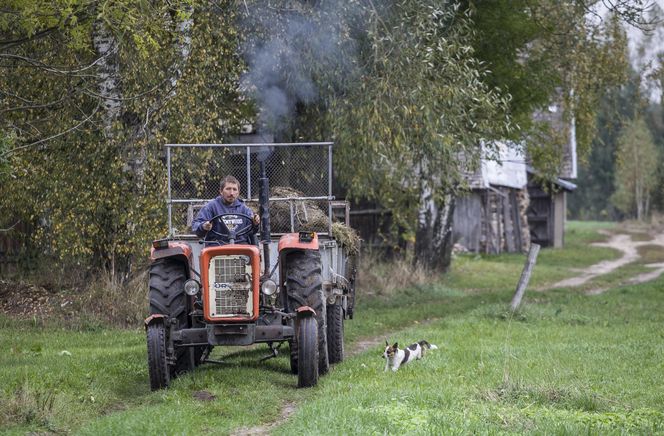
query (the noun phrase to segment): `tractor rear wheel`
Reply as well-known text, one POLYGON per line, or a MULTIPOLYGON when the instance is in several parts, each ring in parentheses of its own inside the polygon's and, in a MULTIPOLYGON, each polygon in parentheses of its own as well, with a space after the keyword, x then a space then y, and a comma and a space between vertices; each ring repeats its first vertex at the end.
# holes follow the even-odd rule
POLYGON ((298 348, 298 387, 311 387, 317 384, 319 374, 318 343, 318 325, 316 320, 311 315, 298 320, 297 336, 298 348))
POLYGON ((170 370, 167 363, 166 334, 166 330, 163 322, 158 321, 151 324, 147 327, 147 341, 148 365, 151 389, 156 390, 168 387, 170 380, 170 370))
MULTIPOLYGON (((175 330, 191 327, 188 313, 187 296, 184 291, 184 283, 187 278, 184 264, 180 261, 166 258, 155 261, 150 267, 149 288, 149 306, 150 314, 160 314, 168 316, 171 320, 176 320, 175 330)), ((175 365, 170 365, 170 377, 173 378, 188 370, 192 370, 198 363, 196 357, 201 357, 204 347, 196 347, 195 351, 184 347, 175 348, 173 358, 175 365)), ((169 343, 169 329, 166 329, 166 343, 169 343)))
POLYGON ((328 351, 330 365, 331 364, 342 362, 344 358, 344 320, 343 307, 339 304, 327 305, 327 329, 328 351))
MULTIPOLYGON (((288 254, 286 261, 286 285, 290 310, 294 310, 302 306, 310 306, 316 313, 318 344, 318 369, 321 374, 325 374, 329 369, 329 365, 327 345, 326 312, 326 303, 322 288, 321 265, 320 252, 313 250, 304 250, 288 254)), ((290 349, 298 349, 299 345, 290 349)), ((292 353, 291 361, 295 358, 292 353)), ((299 369, 301 365, 296 365, 299 369)))

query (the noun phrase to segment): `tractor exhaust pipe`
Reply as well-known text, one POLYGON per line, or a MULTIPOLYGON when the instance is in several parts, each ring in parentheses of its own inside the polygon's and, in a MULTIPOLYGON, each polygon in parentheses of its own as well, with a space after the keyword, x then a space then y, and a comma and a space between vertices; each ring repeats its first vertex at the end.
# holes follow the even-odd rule
POLYGON ((271 238, 269 206, 269 180, 266 174, 266 168, 265 159, 259 159, 260 168, 259 189, 259 208, 261 224, 260 235, 264 253, 264 271, 263 276, 267 278, 270 274, 270 253, 269 246, 271 238))

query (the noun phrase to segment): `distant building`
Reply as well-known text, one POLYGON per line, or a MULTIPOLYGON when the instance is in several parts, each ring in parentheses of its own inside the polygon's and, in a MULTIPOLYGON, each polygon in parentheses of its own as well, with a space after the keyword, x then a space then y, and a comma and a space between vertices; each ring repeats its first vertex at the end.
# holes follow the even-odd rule
POLYGON ((521 252, 527 250, 530 244, 530 237, 526 212, 528 205, 527 176, 526 163, 519 146, 513 143, 503 142, 497 144, 498 152, 497 160, 482 159, 476 172, 467 176, 470 190, 466 195, 457 198, 454 214, 453 238, 458 250, 494 254, 505 252, 521 252))
POLYGON ((498 143, 498 157, 494 160, 482 159, 479 170, 467 176, 470 192, 457 199, 454 217, 453 239, 457 245, 457 250, 491 254, 528 251, 531 242, 558 248, 563 246, 568 194, 576 189, 576 185, 564 179, 575 179, 577 175, 577 158, 575 128, 575 120, 564 121, 561 99, 533 115, 535 121, 548 123, 552 135, 556 135, 562 146, 562 162, 558 178, 551 182, 543 182, 537 177, 534 169, 529 166, 518 144, 507 142, 498 143))
POLYGON ((543 184, 537 180, 535 171, 529 166, 528 171, 528 193, 530 200, 527 212, 531 238, 531 242, 536 243, 544 247, 562 248, 564 244, 564 233, 566 220, 567 202, 567 194, 573 192, 576 188, 575 184, 559 178, 552 182, 543 184))

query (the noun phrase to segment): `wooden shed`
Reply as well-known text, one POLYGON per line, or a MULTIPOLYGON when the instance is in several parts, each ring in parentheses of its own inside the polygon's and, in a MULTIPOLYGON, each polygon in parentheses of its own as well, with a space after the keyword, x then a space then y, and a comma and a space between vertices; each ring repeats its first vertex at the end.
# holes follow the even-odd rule
POLYGON ((454 214, 453 229, 453 239, 458 249, 473 252, 495 254, 506 252, 521 252, 529 249, 530 241, 526 212, 528 201, 526 166, 524 158, 518 147, 511 143, 498 143, 499 153, 498 160, 483 159, 477 172, 468 175, 468 182, 471 189, 467 194, 457 198, 454 214))
POLYGON ((544 186, 535 176, 535 171, 528 167, 528 192, 530 199, 530 204, 527 210, 528 223, 530 228, 531 241, 545 247, 563 248, 564 242, 564 233, 566 220, 567 202, 567 194, 577 189, 575 184, 560 178, 548 183, 544 186))

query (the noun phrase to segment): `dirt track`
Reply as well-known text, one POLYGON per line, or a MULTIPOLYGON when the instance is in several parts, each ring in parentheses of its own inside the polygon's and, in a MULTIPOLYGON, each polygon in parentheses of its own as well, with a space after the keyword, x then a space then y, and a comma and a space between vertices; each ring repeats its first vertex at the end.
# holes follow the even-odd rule
MULTIPOLYGON (((641 256, 638 251, 639 247, 651 245, 655 245, 664 247, 664 233, 659 233, 649 240, 643 241, 633 241, 631 235, 619 233, 621 234, 610 234, 610 239, 606 242, 590 244, 593 246, 610 248, 618 250, 624 254, 618 259, 610 261, 603 261, 581 270, 578 276, 568 278, 554 284, 549 288, 557 288, 574 287, 582 285, 599 276, 607 274, 621 267, 639 260, 641 256)), ((664 273, 664 263, 647 264, 646 266, 654 269, 653 271, 635 276, 628 280, 628 284, 634 284, 643 283, 657 278, 664 273)), ((606 289, 597 289, 587 292, 591 294, 598 294, 604 292, 606 289)))

